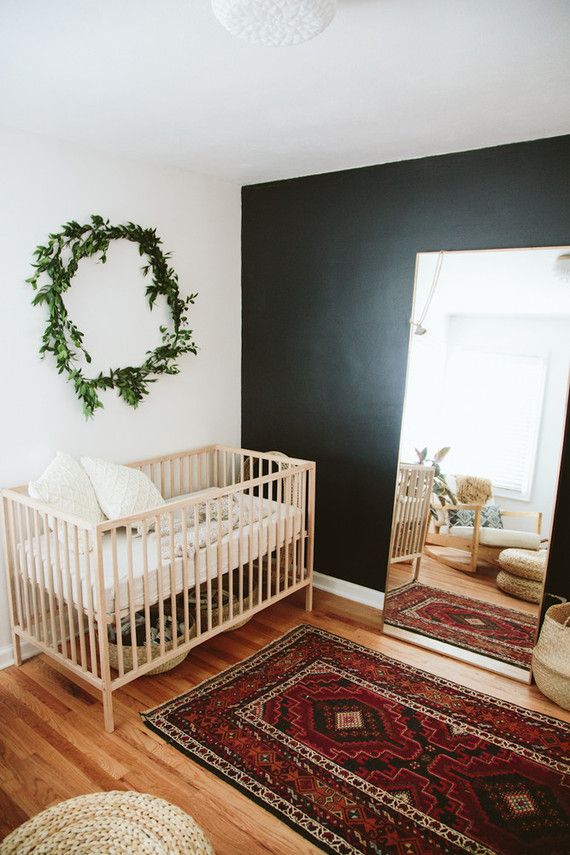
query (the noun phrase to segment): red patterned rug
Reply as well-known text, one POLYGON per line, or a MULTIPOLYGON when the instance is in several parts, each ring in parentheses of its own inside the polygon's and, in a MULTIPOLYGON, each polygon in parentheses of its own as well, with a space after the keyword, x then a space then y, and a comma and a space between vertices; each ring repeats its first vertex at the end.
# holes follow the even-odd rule
POLYGON ((524 668, 530 667, 537 626, 536 617, 514 609, 491 605, 482 601, 444 591, 440 589, 414 582, 389 592, 386 598, 384 617, 392 625, 417 633, 502 661, 524 668))
POLYGON ((146 725, 173 745, 271 811, 326 852, 347 855, 451 855, 457 853, 516 855, 567 855, 570 849, 570 726, 557 719, 541 715, 456 685, 316 628, 301 625, 252 656, 183 695, 143 715, 146 725))

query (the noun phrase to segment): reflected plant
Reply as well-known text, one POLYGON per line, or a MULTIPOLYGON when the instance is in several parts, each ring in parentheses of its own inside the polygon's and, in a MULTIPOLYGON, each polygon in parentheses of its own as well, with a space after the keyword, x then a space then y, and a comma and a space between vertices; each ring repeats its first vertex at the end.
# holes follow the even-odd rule
POLYGON ((447 483, 446 476, 442 473, 440 465, 441 461, 446 457, 449 452, 451 447, 444 447, 440 449, 434 454, 432 458, 428 458, 428 449, 426 447, 421 450, 415 448, 418 460, 421 465, 427 464, 433 467, 435 471, 432 492, 439 502, 440 508, 433 501, 430 504, 430 512, 433 519, 437 521, 439 518, 439 509, 444 507, 448 501, 453 505, 457 504, 457 498, 447 483))

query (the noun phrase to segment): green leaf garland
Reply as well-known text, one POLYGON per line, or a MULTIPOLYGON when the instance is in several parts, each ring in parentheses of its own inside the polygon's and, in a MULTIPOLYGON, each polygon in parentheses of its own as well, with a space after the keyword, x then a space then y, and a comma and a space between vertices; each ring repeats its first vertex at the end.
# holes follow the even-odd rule
POLYGON ((35 273, 26 280, 37 292, 32 302, 36 306, 46 304, 49 314, 40 349, 41 356, 52 352, 56 361, 58 373, 66 374, 82 404, 85 418, 91 417, 102 405, 98 392, 107 389, 116 389, 120 397, 135 409, 161 374, 179 374, 177 359, 184 354, 197 352, 192 330, 188 326, 188 307, 195 302, 196 294, 180 297, 177 274, 169 264, 170 253, 163 253, 156 229, 144 228, 131 222, 123 225, 113 226, 99 215, 91 215, 91 223, 82 225, 74 221, 67 222, 59 232, 50 234, 46 244, 35 249, 35 273), (138 244, 140 256, 146 256, 146 262, 141 268, 144 276, 149 278, 145 293, 151 311, 159 296, 165 296, 172 320, 172 328, 160 326, 162 342, 157 348, 146 352, 146 359, 140 366, 111 369, 92 378, 87 378, 77 364, 80 353, 88 364, 92 359, 83 343, 84 336, 68 315, 63 296, 70 287, 81 259, 96 256, 105 264, 110 241, 124 239, 138 244))

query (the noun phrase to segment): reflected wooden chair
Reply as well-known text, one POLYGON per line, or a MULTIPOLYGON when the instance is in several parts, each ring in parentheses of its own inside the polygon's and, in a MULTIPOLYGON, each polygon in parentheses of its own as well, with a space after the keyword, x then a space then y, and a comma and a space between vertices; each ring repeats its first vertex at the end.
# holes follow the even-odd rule
POLYGON ((529 511, 511 511, 500 509, 501 518, 526 518, 534 521, 534 532, 508 528, 497 528, 483 527, 481 523, 484 508, 492 499, 492 485, 489 480, 470 476, 456 476, 458 504, 447 504, 442 508, 434 531, 429 531, 426 540, 425 554, 441 563, 454 569, 469 573, 475 573, 479 562, 483 561, 499 566, 498 559, 501 552, 508 548, 517 548, 535 551, 540 548, 541 542, 542 512, 529 511), (473 525, 449 526, 449 511, 473 511, 473 525), (434 551, 431 546, 450 548, 458 552, 458 556, 451 556, 434 551))

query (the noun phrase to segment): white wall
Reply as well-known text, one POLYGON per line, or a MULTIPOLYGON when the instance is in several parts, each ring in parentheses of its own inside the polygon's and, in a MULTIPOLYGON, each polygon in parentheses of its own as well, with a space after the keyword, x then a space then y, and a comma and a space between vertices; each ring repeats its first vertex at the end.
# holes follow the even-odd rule
MULTIPOLYGON (((37 136, 0 131, 0 374, 1 378, 0 485, 19 485, 40 474, 58 449, 125 461, 213 442, 240 443, 240 404, 241 314, 240 259, 241 206, 239 185, 187 173, 106 156, 87 148, 56 142, 37 136), (137 411, 127 406, 111 391, 103 394, 104 409, 87 422, 71 386, 57 373, 51 356, 42 361, 37 354, 46 318, 45 309, 30 306, 34 291, 23 281, 30 275, 33 249, 69 218, 86 222, 91 213, 99 213, 114 223, 131 221, 156 228, 179 276, 182 295, 197 290, 200 296, 189 314, 200 354, 180 359, 181 375, 159 378, 137 411)), ((71 315, 85 333, 85 343, 93 358, 93 370, 141 363, 145 351, 158 344, 158 325, 168 317, 162 306, 148 311, 137 247, 124 242, 112 244, 106 266, 84 260, 66 300, 71 315)), ((0 566, 0 662, 6 657, 9 634, 4 564, 0 566)))

